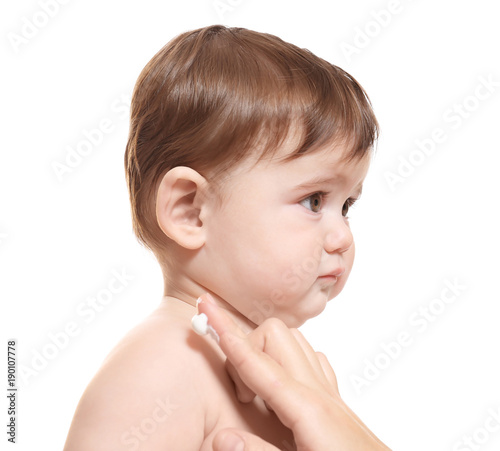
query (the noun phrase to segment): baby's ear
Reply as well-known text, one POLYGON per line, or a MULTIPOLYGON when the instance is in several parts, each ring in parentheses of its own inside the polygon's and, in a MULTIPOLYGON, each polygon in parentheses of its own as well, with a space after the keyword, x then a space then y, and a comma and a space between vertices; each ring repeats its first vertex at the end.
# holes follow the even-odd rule
POLYGON ((200 216, 204 198, 203 191, 207 184, 206 179, 196 171, 187 167, 179 166, 168 171, 162 179, 158 188, 156 204, 156 215, 159 226, 167 236, 186 249, 198 249, 205 244, 205 232, 200 216))

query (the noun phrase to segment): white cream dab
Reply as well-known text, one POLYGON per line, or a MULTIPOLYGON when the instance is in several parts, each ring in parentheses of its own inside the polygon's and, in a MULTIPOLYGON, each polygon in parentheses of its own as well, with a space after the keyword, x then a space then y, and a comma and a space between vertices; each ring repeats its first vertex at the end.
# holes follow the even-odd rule
POLYGON ((219 337, 217 333, 213 327, 208 324, 208 319, 205 313, 201 313, 194 316, 191 321, 192 328, 197 334, 201 335, 205 335, 209 334, 213 339, 219 342, 219 337))
POLYGON ((208 332, 208 323, 207 325, 208 319, 206 315, 207 314, 201 313, 194 316, 193 317, 191 321, 192 328, 197 334, 202 335, 206 335, 208 332))

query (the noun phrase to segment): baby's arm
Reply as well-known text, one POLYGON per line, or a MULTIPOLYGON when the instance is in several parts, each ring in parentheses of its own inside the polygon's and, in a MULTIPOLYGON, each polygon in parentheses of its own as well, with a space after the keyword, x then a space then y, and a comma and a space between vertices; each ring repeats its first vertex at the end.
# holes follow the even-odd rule
POLYGON ((190 378, 195 375, 189 370, 193 365, 193 356, 186 356, 182 347, 174 346, 183 338, 184 330, 171 328, 166 333, 164 320, 153 316, 132 331, 109 356, 84 393, 75 413, 64 450, 68 451, 159 450, 172 449, 199 450, 204 439, 205 421, 205 408, 199 392, 193 390, 190 378))

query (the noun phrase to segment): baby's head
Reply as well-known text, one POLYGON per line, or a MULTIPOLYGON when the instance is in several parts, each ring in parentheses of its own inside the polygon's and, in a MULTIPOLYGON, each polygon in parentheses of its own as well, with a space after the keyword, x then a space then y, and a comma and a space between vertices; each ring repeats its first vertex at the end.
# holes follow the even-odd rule
POLYGON ((341 292, 352 266, 355 248, 346 216, 349 207, 360 194, 378 128, 370 103, 363 89, 349 74, 312 54, 274 36, 239 28, 212 26, 180 35, 165 46, 145 67, 136 84, 132 102, 130 134, 125 155, 125 165, 132 209, 133 226, 138 239, 155 254, 162 267, 166 283, 165 293, 187 300, 208 291, 229 304, 257 325, 270 316, 280 317, 292 328, 323 311, 327 301, 341 292))

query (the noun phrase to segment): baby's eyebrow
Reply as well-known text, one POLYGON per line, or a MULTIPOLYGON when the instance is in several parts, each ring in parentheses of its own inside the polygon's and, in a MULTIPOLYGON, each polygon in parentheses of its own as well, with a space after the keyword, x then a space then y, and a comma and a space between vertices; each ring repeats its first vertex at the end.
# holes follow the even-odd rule
POLYGON ((299 184, 294 187, 294 191, 300 191, 304 190, 317 188, 319 185, 332 184, 340 181, 339 177, 331 176, 326 176, 324 177, 316 177, 299 184))
MULTIPOLYGON (((304 191, 317 189, 319 186, 327 184, 336 184, 341 183, 346 179, 340 175, 341 176, 334 176, 316 177, 312 179, 306 181, 297 185, 292 189, 295 191, 304 191)), ((363 188, 363 181, 361 181, 353 190, 358 198, 361 196, 363 188)))

